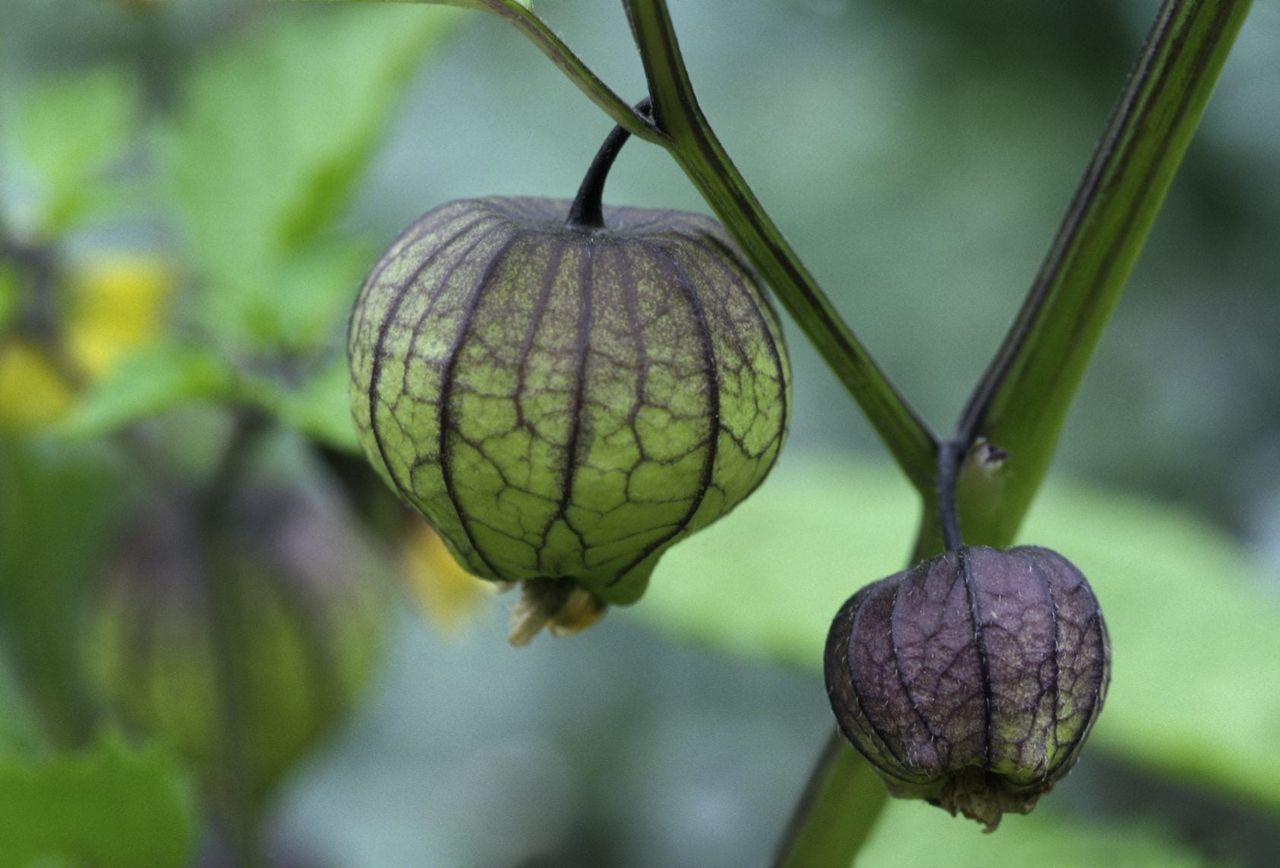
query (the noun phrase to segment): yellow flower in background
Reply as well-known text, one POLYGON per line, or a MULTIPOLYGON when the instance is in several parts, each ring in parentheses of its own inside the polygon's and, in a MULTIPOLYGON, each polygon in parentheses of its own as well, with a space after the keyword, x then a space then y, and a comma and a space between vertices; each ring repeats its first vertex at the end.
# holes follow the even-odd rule
POLYGON ((430 621, 443 632, 456 634, 469 625, 481 606, 496 591, 493 583, 481 580, 465 572, 456 562, 437 533, 425 522, 414 518, 405 539, 403 554, 404 571, 410 588, 430 621))
POLYGON ((68 354, 90 380, 100 377, 127 351, 154 341, 163 327, 164 304, 175 283, 173 271, 164 261, 150 255, 112 253, 95 258, 71 273, 69 291, 70 304, 66 326, 66 343, 68 354))
POLYGON ((177 280, 170 266, 155 256, 114 252, 100 255, 70 270, 61 286, 66 292, 65 319, 58 337, 49 346, 21 335, 0 333, 0 432, 30 434, 57 423, 74 404, 77 387, 103 376, 122 355, 158 339, 164 326, 164 305, 177 280))
POLYGON ((28 341, 15 338, 6 340, 0 335, 0 432, 28 434, 49 426, 60 418, 71 406, 73 397, 71 385, 43 352, 28 341))

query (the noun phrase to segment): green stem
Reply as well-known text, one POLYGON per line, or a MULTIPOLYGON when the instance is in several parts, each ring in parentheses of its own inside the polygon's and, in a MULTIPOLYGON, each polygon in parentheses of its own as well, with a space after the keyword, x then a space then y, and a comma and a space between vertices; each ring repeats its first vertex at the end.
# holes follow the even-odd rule
POLYGON ((958 428, 966 433, 966 446, 984 440, 1008 454, 1000 470, 962 476, 958 498, 969 541, 998 546, 1010 544, 1048 468, 1068 407, 1107 320, 1140 253, 1250 4, 1249 0, 1166 0, 1019 314, 964 411, 958 428))
MULTIPOLYGON (((1001 547, 1010 544, 1046 471, 1069 404, 1106 321, 1135 262, 1250 5, 1249 0, 1166 0, 1026 302, 964 411, 951 443, 961 467, 956 482, 958 507, 969 541, 1001 547)), ((924 500, 915 556, 918 560, 942 549, 935 474, 938 441, 892 386, 842 320, 738 172, 700 110, 663 0, 622 0, 644 63, 654 109, 654 124, 648 124, 592 74, 534 15, 514 0, 454 0, 508 17, 621 126, 668 149, 866 414, 924 500)), ((856 856, 884 801, 883 789, 868 766, 846 746, 828 743, 778 856, 778 866, 845 866, 856 856)))
POLYGON ((665 147, 677 161, 859 405, 913 484, 923 493, 932 489, 937 439, 896 390, 844 321, 766 212, 717 139, 698 106, 670 22, 665 3, 652 0, 623 0, 644 62, 655 110, 653 121, 625 102, 583 63, 531 10, 517 0, 412 0, 421 3, 445 3, 484 10, 510 21, 621 127, 638 137, 665 147))
POLYGON ((945 441, 939 446, 938 460, 935 510, 943 544, 947 551, 954 551, 963 545, 956 507, 955 496, 956 484, 967 443, 964 439, 957 437, 945 441))
POLYGON ((657 127, 667 138, 666 147, 772 288, 778 298, 848 390, 912 483, 923 493, 932 489, 937 440, 890 382, 835 309, 810 272, 765 211, 719 141, 702 112, 688 76, 664 0, 623 0, 644 65, 657 127))
MULTIPOLYGON (((861 345, 753 193, 705 119, 694 93, 664 0, 623 0, 645 66, 656 125, 669 139, 669 151, 774 290, 780 300, 850 392, 910 480, 927 501, 933 502, 938 442, 861 345)), ((781 868, 844 868, 863 846, 888 798, 876 771, 837 733, 831 734, 785 834, 775 864, 781 868)))
POLYGON ((888 798, 887 791, 875 770, 848 742, 838 731, 832 731, 796 809, 774 862, 775 868, 786 866, 803 866, 807 868, 846 868, 869 836, 888 798))
MULTIPOLYGON (((1248 0, 1166 0, 1040 272, 1008 336, 972 396, 948 445, 957 451, 959 499, 968 540, 998 547, 1010 545, 1046 470, 1065 412, 1101 331, 1135 261, 1249 6, 1248 0)), ((854 860, 864 836, 825 840, 816 826, 849 803, 865 781, 865 771, 828 748, 813 774, 824 796, 799 807, 778 866, 846 866, 854 860)), ((913 561, 936 555, 943 543, 937 492, 926 494, 913 561)), ((861 826, 866 809, 863 805, 849 815, 861 826)))

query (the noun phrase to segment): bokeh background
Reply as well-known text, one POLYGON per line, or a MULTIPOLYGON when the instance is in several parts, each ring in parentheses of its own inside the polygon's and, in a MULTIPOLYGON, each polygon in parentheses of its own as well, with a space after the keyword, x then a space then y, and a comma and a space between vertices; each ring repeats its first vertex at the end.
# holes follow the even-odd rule
MULTIPOLYGON (((844 596, 901 565, 914 535, 914 506, 864 419, 789 322, 796 402, 789 445, 776 475, 739 514, 673 553, 655 575, 652 598, 579 636, 510 649, 504 640, 510 597, 482 595, 450 570, 428 533, 392 508, 351 453, 340 366, 346 309, 376 252, 421 212, 449 199, 500 194, 569 197, 610 123, 516 31, 484 15, 424 7, 191 0, 8 0, 0 12, 0 287, 0 632, 5 652, 0 689, 0 805, 29 812, 0 825, 0 852, 94 862, 58 829, 116 825, 133 797, 154 855, 124 844, 100 864, 217 864, 235 849, 202 819, 232 755, 197 747, 211 735, 172 708, 205 702, 190 719, 223 720, 215 699, 195 697, 203 670, 132 669, 116 645, 147 647, 164 628, 101 628, 101 619, 155 618, 157 590, 112 596, 117 573, 212 576, 197 530, 171 531, 150 549, 134 537, 209 520, 173 493, 207 489, 247 414, 265 433, 248 475, 259 487, 305 489, 314 513, 343 530, 270 526, 292 555, 249 533, 277 513, 236 502, 214 538, 307 583, 325 554, 320 538, 361 533, 382 566, 330 569, 389 585, 389 612, 357 654, 336 653, 341 699, 274 711, 254 673, 262 726, 303 731, 252 799, 274 861, 335 866, 765 865, 831 725, 817 659, 829 615, 844 596), (49 769, 98 768, 113 799, 87 799, 69 819, 49 769), (147 464, 168 466, 177 486, 143 478, 147 464)), ((1059 547, 1088 572, 1112 621, 1116 683, 1092 745, 1041 811, 987 836, 926 806, 893 805, 865 853, 865 864, 1272 864, 1280 840, 1280 208, 1280 6, 1260 1, 1246 23, 1190 152, 1069 415, 1051 480, 1023 539, 1059 547)), ((1158 3, 1091 0, 1073 3, 915 0, 673 1, 672 13, 707 115, 758 195, 891 378, 935 427, 947 430, 1005 330, 1049 242, 1158 3)), ((619 3, 539 0, 535 8, 619 94, 639 99, 644 82, 619 3)), ((661 150, 633 142, 611 175, 606 202, 706 211, 694 190, 661 150)), ((275 669, 280 685, 335 678, 276 662, 306 647, 231 640, 204 649, 275 669)), ((369 638, 340 624, 364 607, 335 602, 317 620, 357 645, 369 638)))

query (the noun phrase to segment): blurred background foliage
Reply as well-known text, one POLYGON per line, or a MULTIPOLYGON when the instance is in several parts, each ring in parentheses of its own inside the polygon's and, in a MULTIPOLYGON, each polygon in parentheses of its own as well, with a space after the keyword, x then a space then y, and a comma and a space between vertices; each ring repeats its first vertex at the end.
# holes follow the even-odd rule
MULTIPOLYGON (((732 518, 674 550, 656 573, 649 598, 579 637, 512 651, 503 640, 506 605, 454 568, 427 527, 402 513, 354 453, 345 390, 343 328, 358 282, 380 248, 421 212, 448 199, 493 194, 569 196, 609 124, 545 59, 495 19, 437 8, 199 0, 7 0, 0 20, 0 866, 247 864, 258 851, 285 865, 765 865, 831 722, 817 664, 829 616, 860 585, 900 568, 914 534, 914 503, 850 401, 793 329, 795 413, 790 443, 775 477, 732 518)), ((1280 101, 1280 8, 1262 2, 1254 10, 1068 422, 1053 476, 1022 538, 1066 551, 1091 577, 1111 624, 1116 669, 1108 706, 1078 768, 1040 809, 987 837, 925 805, 893 803, 864 853, 864 864, 1271 864, 1280 841, 1280 375, 1280 101)), ((762 199, 890 375, 937 428, 947 428, 1017 308, 1158 3, 1091 0, 1069 4, 898 0, 705 1, 672 7, 708 116, 762 199)), ((639 98, 644 82, 619 5, 581 0, 543 0, 539 10, 619 93, 639 98)), ((613 174, 608 201, 706 210, 660 151, 633 144, 613 174)))

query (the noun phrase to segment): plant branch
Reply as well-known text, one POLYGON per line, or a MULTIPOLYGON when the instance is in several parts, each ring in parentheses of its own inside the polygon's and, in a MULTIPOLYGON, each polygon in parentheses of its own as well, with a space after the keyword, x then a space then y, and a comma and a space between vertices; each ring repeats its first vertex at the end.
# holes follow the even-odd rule
MULTIPOLYGON (((956 496, 969 541, 1000 547, 1010 544, 1046 471, 1069 404, 1106 321, 1137 258, 1250 4, 1249 0, 1166 0, 1042 267, 1010 331, 965 408, 955 435, 944 444, 957 471, 956 496)), ((639 137, 666 147, 860 406, 924 500, 915 558, 939 552, 943 543, 936 485, 939 442, 884 376, 764 210, 703 116, 683 61, 664 0, 623 0, 647 76, 655 119, 651 125, 605 85, 538 18, 516 0, 446 0, 454 5, 481 8, 510 20, 617 123, 639 137)), ((780 852, 777 866, 845 866, 853 860, 885 800, 884 790, 867 763, 843 742, 828 743, 780 852)))
POLYGON ((652 120, 625 102, 583 63, 548 26, 519 0, 409 0, 420 3, 458 6, 490 12, 512 23, 622 128, 640 138, 666 147, 697 188, 856 401, 915 487, 926 496, 932 490, 937 439, 891 384, 839 314, 763 208, 715 136, 697 104, 664 2, 655 0, 623 0, 642 58, 655 108, 652 120))
MULTIPOLYGON (((1145 240, 1249 6, 1248 0, 1166 0, 1021 312, 958 422, 956 433, 941 446, 939 489, 926 495, 913 561, 924 560, 959 538, 958 526, 947 527, 945 502, 955 485, 969 541, 1000 547, 1010 545, 1047 468, 1067 408, 1100 333, 1145 240)), ((827 745, 785 838, 777 866, 848 866, 867 835, 863 830, 840 837, 823 825, 844 821, 861 830, 874 820, 876 809, 867 800, 869 766, 827 745)))
POLYGON ((1166 0, 1019 314, 963 412, 957 433, 966 448, 984 440, 1008 455, 999 474, 973 474, 961 479, 959 497, 970 541, 999 546, 1010 544, 1048 467, 1068 407, 1107 320, 1140 253, 1250 4, 1249 0, 1166 0))
POLYGON ((664 144, 799 325, 858 404, 909 479, 922 494, 933 489, 937 440, 890 382, 835 309, 810 272, 765 211, 719 141, 702 112, 694 93, 664 0, 623 0, 646 71, 656 126, 666 137, 664 144))

